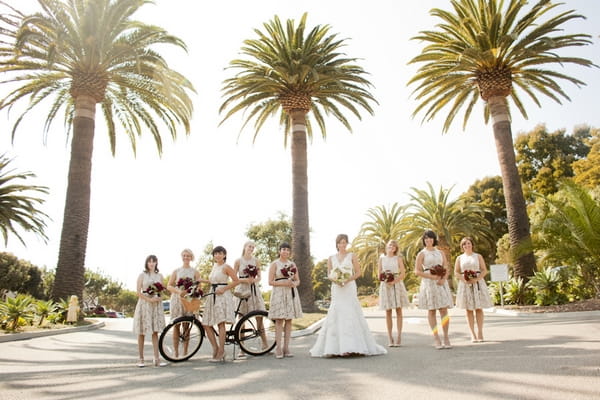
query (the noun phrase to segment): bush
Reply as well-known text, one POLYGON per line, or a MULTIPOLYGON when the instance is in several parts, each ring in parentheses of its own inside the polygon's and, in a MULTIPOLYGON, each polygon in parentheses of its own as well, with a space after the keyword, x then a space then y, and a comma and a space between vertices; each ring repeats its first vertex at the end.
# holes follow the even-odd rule
POLYGON ((532 288, 535 294, 535 302, 537 305, 544 306, 567 303, 568 299, 566 295, 560 291, 561 277, 559 274, 559 269, 551 267, 547 267, 541 271, 536 272, 527 285, 532 288))
POLYGON ((513 276, 506 284, 506 290, 504 294, 504 298, 505 304, 509 304, 528 305, 534 304, 535 297, 533 292, 524 282, 522 278, 515 279, 513 276))
POLYGON ((35 315, 34 311, 35 309, 33 304, 34 300, 30 295, 19 294, 13 298, 8 297, 5 301, 0 303, 0 318, 2 321, 2 326, 11 331, 15 331, 19 326, 23 326, 29 323, 33 320, 35 315))

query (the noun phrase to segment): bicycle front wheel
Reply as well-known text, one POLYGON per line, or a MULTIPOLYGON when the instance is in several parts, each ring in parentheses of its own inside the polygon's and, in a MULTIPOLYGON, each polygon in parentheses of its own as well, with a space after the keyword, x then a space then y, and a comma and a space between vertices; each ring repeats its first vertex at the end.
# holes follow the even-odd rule
POLYGON ((204 330, 200 322, 192 316, 186 316, 175 319, 162 332, 159 339, 159 350, 161 355, 167 360, 171 362, 178 362, 185 361, 192 357, 200 348, 204 337, 204 330))
POLYGON ((235 326, 235 339, 244 352, 256 356, 265 354, 272 351, 275 346, 275 322, 268 318, 268 313, 265 311, 252 311, 241 318, 235 326))

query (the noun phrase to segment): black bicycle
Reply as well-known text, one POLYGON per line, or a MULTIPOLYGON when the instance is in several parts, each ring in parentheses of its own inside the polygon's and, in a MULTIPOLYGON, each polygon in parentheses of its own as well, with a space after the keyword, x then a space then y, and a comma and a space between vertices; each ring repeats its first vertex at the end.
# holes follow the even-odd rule
MULTIPOLYGON (((243 301, 248 301, 240 298, 235 312, 237 323, 226 325, 226 345, 237 344, 245 353, 256 356, 267 354, 275 348, 275 322, 268 318, 268 311, 252 311, 243 315, 239 310, 243 301)), ((162 332, 159 339, 159 350, 164 359, 173 362, 186 361, 196 354, 203 342, 205 335, 205 331, 201 321, 201 311, 193 314, 195 315, 179 317, 169 323, 162 332)), ((215 332, 218 338, 218 331, 212 328, 215 332)), ((215 294, 210 293, 202 297, 215 294)))

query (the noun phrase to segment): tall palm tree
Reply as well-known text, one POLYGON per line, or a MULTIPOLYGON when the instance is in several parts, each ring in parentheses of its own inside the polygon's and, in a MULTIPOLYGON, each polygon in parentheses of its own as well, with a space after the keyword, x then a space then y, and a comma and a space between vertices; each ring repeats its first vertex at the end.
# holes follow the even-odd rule
POLYGON ((437 193, 429 182, 427 184, 428 190, 413 188, 410 194, 411 202, 408 206, 399 228, 404 232, 400 242, 407 250, 407 256, 413 258, 422 247, 422 235, 425 230, 432 230, 438 235, 439 249, 443 251, 450 265, 452 265, 452 249, 456 250, 460 239, 465 236, 473 237, 476 242, 487 241, 492 241, 494 237, 489 222, 486 218, 486 208, 478 203, 466 202, 461 199, 455 200, 450 200, 451 189, 445 189, 441 187, 437 193))
POLYGON ((354 239, 352 243, 352 247, 356 252, 359 261, 364 274, 370 272, 374 277, 377 273, 377 263, 380 255, 384 253, 386 243, 390 240, 399 240, 403 234, 400 224, 405 208, 397 203, 394 203, 391 207, 379 206, 369 209, 366 214, 369 219, 362 224, 358 235, 354 239))
POLYGON ((230 68, 238 71, 234 77, 225 80, 223 86, 224 101, 219 112, 227 111, 222 121, 243 110, 248 112, 243 126, 254 119, 255 139, 266 120, 279 112, 279 120, 284 129, 284 146, 291 139, 293 202, 292 229, 292 245, 295 262, 299 265, 301 278, 300 295, 304 309, 314 309, 314 295, 311 283, 311 266, 309 231, 307 159, 307 137, 312 139, 312 128, 309 118, 310 111, 324 138, 326 134, 324 115, 332 115, 351 131, 351 125, 341 110, 346 109, 360 119, 359 107, 373 114, 369 101, 376 102, 368 90, 371 84, 364 76, 366 72, 355 63, 356 59, 347 57, 339 51, 345 44, 345 40, 337 38, 337 34, 329 34, 330 26, 317 25, 306 34, 306 12, 296 26, 295 20, 288 20, 284 28, 278 16, 263 25, 265 32, 255 29, 258 38, 245 40, 241 52, 248 59, 235 59, 230 62, 230 68))
POLYGON ((530 7, 528 1, 520 0, 498 1, 452 0, 453 12, 433 8, 430 13, 441 20, 436 30, 423 31, 414 38, 428 43, 419 55, 412 59, 409 63, 423 63, 408 84, 417 83, 416 98, 420 102, 413 115, 424 110, 424 120, 431 120, 443 109, 447 109, 443 131, 446 132, 461 108, 466 107, 463 123, 464 128, 476 103, 481 99, 485 102, 484 114, 486 123, 491 115, 506 200, 510 244, 514 254, 515 276, 527 278, 535 272, 535 259, 531 250, 530 227, 521 183, 516 165, 511 128, 509 103, 510 99, 523 116, 528 117, 525 108, 517 93, 518 88, 540 106, 536 91, 560 103, 560 98, 570 99, 557 81, 567 81, 579 86, 585 83, 556 70, 568 63, 591 67, 592 62, 583 58, 559 55, 558 50, 591 44, 590 36, 583 34, 563 34, 562 27, 568 22, 583 18, 572 10, 548 16, 559 5, 547 0, 538 0, 530 7))
POLYGON ((160 28, 134 20, 131 16, 149 0, 37 0, 42 11, 31 15, 24 15, 13 8, 2 19, 4 40, 0 41, 0 71, 5 78, 0 84, 10 84, 11 92, 0 100, 0 109, 10 108, 24 98, 29 98, 29 104, 17 119, 12 130, 13 138, 20 123, 29 112, 45 101, 51 102, 44 127, 47 132, 51 123, 62 110, 71 140, 71 153, 62 231, 53 296, 55 300, 74 294, 82 298, 84 283, 84 268, 89 222, 90 198, 90 184, 96 104, 100 105, 101 112, 106 124, 112 153, 115 154, 117 125, 121 126, 135 152, 137 136, 146 131, 155 139, 159 155, 162 151, 162 137, 155 120, 161 120, 171 136, 175 139, 177 126, 181 124, 189 134, 192 106, 188 93, 194 89, 187 79, 169 67, 165 59, 153 49, 157 45, 167 44, 186 49, 184 42, 160 28))
POLYGON ((8 234, 12 233, 25 245, 23 238, 19 235, 18 227, 25 231, 36 233, 45 239, 47 238, 44 232, 46 225, 45 220, 48 216, 38 208, 45 200, 32 194, 48 194, 48 188, 43 186, 31 185, 24 184, 23 181, 36 176, 30 172, 16 173, 13 169, 9 169, 12 160, 4 155, 0 155, 0 230, 3 236, 5 245, 8 243, 8 234))

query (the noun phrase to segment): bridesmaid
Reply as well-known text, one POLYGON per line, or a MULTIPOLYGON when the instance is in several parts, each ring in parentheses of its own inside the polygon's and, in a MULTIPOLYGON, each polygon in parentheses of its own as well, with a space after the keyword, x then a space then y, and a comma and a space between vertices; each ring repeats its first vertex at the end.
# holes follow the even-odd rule
POLYGON ((406 275, 406 272, 402 257, 398 255, 398 243, 394 240, 390 240, 386 246, 386 254, 381 256, 378 261, 378 271, 380 275, 387 271, 394 274, 394 280, 390 282, 381 281, 379 293, 379 310, 386 310, 386 321, 389 343, 388 347, 400 347, 403 322, 402 308, 410 305, 406 289, 403 281, 406 275), (397 337, 395 342, 393 338, 393 322, 392 311, 395 310, 396 314, 397 337))
POLYGON ((164 329, 165 325, 165 318, 160 294, 149 295, 143 291, 155 282, 163 283, 163 276, 159 273, 157 256, 153 255, 149 255, 146 259, 144 268, 144 272, 140 274, 137 280, 136 288, 138 299, 134 313, 133 326, 133 332, 138 336, 138 346, 139 356, 138 367, 144 367, 144 342, 146 334, 151 335, 153 348, 153 365, 156 367, 162 367, 168 365, 159 359, 158 338, 158 333, 164 329))
POLYGON ((483 342, 483 327, 484 317, 483 308, 487 308, 492 307, 492 301, 486 284, 484 278, 487 274, 487 269, 483 257, 479 254, 474 252, 473 240, 469 236, 461 239, 460 246, 463 252, 456 260, 455 265, 455 275, 459 280, 458 285, 456 304, 458 308, 465 309, 467 322, 470 330, 472 343, 483 342), (464 277, 467 270, 475 272, 473 277, 464 277), (477 323, 477 335, 475 332, 475 319, 477 323))
MULTIPOLYGON (((189 278, 195 281, 200 280, 200 275, 197 269, 193 268, 190 263, 194 260, 194 253, 189 249, 187 248, 181 251, 182 266, 171 273, 167 288, 171 292, 170 305, 170 319, 171 321, 182 316, 188 316, 193 315, 193 312, 187 312, 183 306, 181 297, 185 295, 185 291, 177 287, 176 285, 180 278, 189 278)), ((180 341, 180 331, 175 329, 173 336, 173 347, 175 352, 175 356, 179 357, 180 341)), ((184 355, 187 354, 188 341, 186 339, 183 343, 183 349, 184 355)))
POLYGON ((448 308, 452 307, 453 301, 447 280, 449 272, 447 262, 443 253, 435 247, 438 243, 436 235, 433 231, 429 230, 424 232, 422 239, 424 247, 418 254, 416 259, 414 272, 418 276, 422 278, 418 297, 419 299, 419 308, 428 310, 428 321, 434 337, 435 345, 435 349, 448 349, 452 348, 448 335, 449 327, 449 323, 448 308), (440 339, 437 322, 436 311, 439 311, 443 333, 443 345, 440 339), (439 265, 445 268, 445 273, 441 276, 432 273, 433 267, 439 265))
POLYGON ((300 283, 298 271, 296 265, 289 259, 291 254, 291 246, 287 243, 282 243, 279 247, 279 258, 272 263, 269 269, 269 284, 273 287, 271 297, 269 314, 269 318, 275 321, 275 338, 276 342, 275 357, 279 359, 293 356, 289 349, 289 344, 291 336, 292 319, 302 317, 302 312, 300 300, 297 288, 300 283))
MULTIPOLYGON (((250 286, 250 297, 238 300, 241 302, 240 311, 243 314, 253 311, 259 310, 266 311, 265 303, 259 286, 261 279, 261 265, 259 260, 253 255, 255 248, 255 243, 252 241, 247 241, 243 247, 242 256, 234 262, 234 270, 239 279, 240 285, 245 284, 250 286), (255 267, 256 277, 249 276, 246 271, 249 268, 255 267)), ((257 318, 257 324, 262 336, 263 346, 267 346, 267 339, 263 327, 262 318, 257 318)), ((241 350, 237 357, 242 358, 247 356, 241 350)))
POLYGON ((234 299, 230 289, 236 286, 239 281, 234 271, 226 262, 227 250, 222 246, 218 246, 213 249, 212 254, 214 261, 209 278, 211 286, 211 292, 215 295, 206 297, 202 323, 205 329, 207 337, 213 349, 213 358, 208 362, 221 362, 225 361, 225 348, 226 330, 225 323, 235 323, 235 312, 234 299), (218 342, 215 336, 214 326, 217 326, 218 334, 218 342))
POLYGON ((195 281, 201 280, 198 270, 192 267, 190 263, 194 260, 194 255, 192 251, 187 248, 181 251, 182 266, 174 271, 171 275, 167 287, 167 289, 172 293, 170 301, 170 319, 173 320, 179 317, 192 315, 193 313, 185 311, 182 304, 181 297, 185 294, 184 290, 178 288, 176 285, 180 278, 189 278, 195 281))

